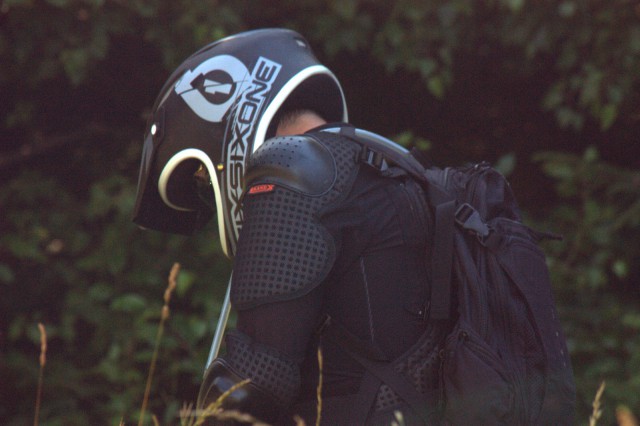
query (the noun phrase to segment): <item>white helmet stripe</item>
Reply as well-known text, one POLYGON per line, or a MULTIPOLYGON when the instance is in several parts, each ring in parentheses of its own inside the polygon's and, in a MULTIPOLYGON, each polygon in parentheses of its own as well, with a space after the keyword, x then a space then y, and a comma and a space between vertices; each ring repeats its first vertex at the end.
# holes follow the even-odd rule
POLYGON ((190 159, 196 159, 204 164, 212 181, 214 191, 217 214, 218 228, 223 251, 228 258, 231 254, 227 242, 222 199, 217 175, 213 164, 209 156, 201 150, 193 148, 189 148, 178 152, 169 160, 163 169, 158 180, 158 190, 163 202, 172 208, 181 211, 192 211, 191 209, 187 209, 176 205, 171 202, 167 195, 167 184, 172 173, 177 166, 184 161, 190 159))
POLYGON ((257 129, 253 145, 253 152, 263 144, 268 128, 273 118, 282 105, 292 92, 303 82, 307 80, 311 76, 324 74, 332 78, 336 83, 336 87, 339 88, 343 106, 343 114, 342 121, 348 122, 348 117, 345 98, 341 87, 337 79, 333 73, 323 65, 313 65, 302 70, 292 77, 282 88, 270 103, 262 116, 257 129))

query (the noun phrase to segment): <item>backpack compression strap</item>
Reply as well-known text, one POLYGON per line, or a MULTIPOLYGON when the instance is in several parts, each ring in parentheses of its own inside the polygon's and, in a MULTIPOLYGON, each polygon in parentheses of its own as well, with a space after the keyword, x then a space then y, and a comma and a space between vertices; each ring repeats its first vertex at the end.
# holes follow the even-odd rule
POLYGON ((362 340, 354 335, 341 324, 326 315, 325 319, 318 332, 322 338, 329 340, 336 344, 366 369, 361 386, 351 414, 351 424, 361 424, 369 412, 381 383, 385 383, 403 399, 411 408, 427 425, 434 424, 440 413, 440 389, 427 390, 423 395, 409 382, 406 377, 396 371, 393 364, 378 350, 369 343, 362 340))

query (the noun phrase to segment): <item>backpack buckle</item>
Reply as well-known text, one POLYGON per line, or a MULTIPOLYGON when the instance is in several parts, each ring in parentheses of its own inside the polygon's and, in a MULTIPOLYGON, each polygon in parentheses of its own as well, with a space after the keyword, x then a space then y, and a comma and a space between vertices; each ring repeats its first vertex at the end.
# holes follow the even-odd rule
POLYGON ((382 172, 388 169, 388 165, 385 159, 384 155, 362 144, 362 146, 359 157, 360 162, 362 162, 372 167, 381 172, 382 172))
POLYGON ((488 236, 490 232, 490 228, 483 221, 479 213, 474 207, 467 203, 463 203, 456 209, 455 216, 455 220, 462 228, 472 232, 482 240, 488 236))

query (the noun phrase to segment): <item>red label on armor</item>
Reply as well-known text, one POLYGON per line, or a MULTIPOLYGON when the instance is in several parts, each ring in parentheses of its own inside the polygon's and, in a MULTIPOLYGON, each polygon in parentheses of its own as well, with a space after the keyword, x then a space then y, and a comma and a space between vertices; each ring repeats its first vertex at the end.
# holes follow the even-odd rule
POLYGON ((259 184, 254 186, 253 186, 249 189, 248 193, 251 194, 258 194, 262 193, 271 192, 275 189, 275 185, 271 184, 259 184))

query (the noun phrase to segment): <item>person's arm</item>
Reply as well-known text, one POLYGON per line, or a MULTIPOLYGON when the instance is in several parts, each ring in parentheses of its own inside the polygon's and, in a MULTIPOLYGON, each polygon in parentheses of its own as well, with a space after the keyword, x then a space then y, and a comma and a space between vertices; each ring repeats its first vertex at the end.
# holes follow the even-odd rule
MULTIPOLYGON (((302 162, 313 162, 315 167, 323 166, 322 161, 332 160, 321 155, 331 155, 318 142, 305 139, 298 145, 287 145, 295 141, 287 138, 265 143, 254 159, 259 164, 248 173, 246 193, 243 206, 244 221, 237 248, 231 292, 232 303, 238 312, 238 328, 226 337, 226 353, 212 363, 201 393, 200 407, 213 401, 234 385, 245 379, 252 380, 244 392, 238 392, 222 407, 246 412, 264 421, 274 421, 291 403, 297 394, 300 384, 300 363, 318 321, 322 302, 322 283, 331 269, 335 258, 335 249, 332 236, 316 219, 319 211, 331 198, 319 196, 331 189, 335 179, 324 179, 312 170, 304 167, 288 168, 289 164, 277 163, 284 150, 292 166, 296 166, 296 154, 302 154, 302 162)), ((331 161, 321 172, 329 176, 335 175, 335 163, 331 161)))

